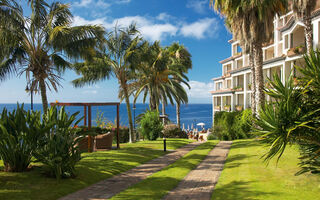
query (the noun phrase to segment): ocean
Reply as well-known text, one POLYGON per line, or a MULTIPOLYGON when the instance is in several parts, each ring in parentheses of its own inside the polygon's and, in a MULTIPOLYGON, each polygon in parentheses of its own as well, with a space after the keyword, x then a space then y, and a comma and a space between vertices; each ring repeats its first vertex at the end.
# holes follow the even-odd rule
MULTIPOLYGON (((194 127, 196 124, 201 122, 205 123, 205 128, 211 128, 212 124, 212 104, 188 104, 186 105, 181 105, 181 125, 184 124, 186 129, 189 125, 190 129, 193 123, 194 127)), ((98 112, 103 112, 103 117, 110 121, 114 122, 116 119, 116 106, 92 106, 92 124, 95 125, 95 120, 98 112)), ((120 104, 120 125, 125 126, 129 125, 128 124, 127 110, 125 104, 120 104)), ((166 113, 169 117, 169 118, 172 123, 176 123, 176 110, 175 106, 168 105, 166 108, 166 113)), ((148 104, 136 104, 135 117, 142 113, 148 108, 148 104)), ((66 107, 67 112, 71 114, 76 113, 74 112, 80 111, 79 117, 83 117, 83 107, 66 107)), ((9 112, 16 108, 16 104, 0 104, 0 110, 1 112, 5 106, 9 112)), ((34 110, 42 110, 42 104, 34 104, 34 110)), ((25 109, 31 109, 31 104, 24 104, 25 109)))

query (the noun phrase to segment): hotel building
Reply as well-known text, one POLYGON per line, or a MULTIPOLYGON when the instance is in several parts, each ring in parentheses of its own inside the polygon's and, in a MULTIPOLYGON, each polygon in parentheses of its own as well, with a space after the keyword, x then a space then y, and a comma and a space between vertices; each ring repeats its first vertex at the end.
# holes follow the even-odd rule
MULTIPOLYGON (((263 72, 265 84, 267 85, 267 77, 272 80, 272 75, 276 73, 280 76, 283 82, 288 78, 294 67, 294 65, 303 65, 303 54, 305 51, 305 45, 304 24, 293 16, 293 12, 292 11, 280 17, 275 17, 274 24, 274 32, 272 40, 269 44, 263 45, 263 72)), ((250 108, 251 104, 251 72, 249 64, 249 56, 242 53, 238 41, 229 40, 231 47, 231 57, 230 57, 219 62, 222 64, 222 76, 212 79, 214 82, 214 87, 211 93, 212 95, 213 121, 214 119, 215 112, 224 111, 235 111, 250 108)), ((320 46, 320 1, 317 1, 317 5, 315 10, 312 14, 313 36, 313 44, 315 48, 320 46)), ((270 100, 270 96, 266 96, 266 100, 270 100)), ((300 75, 295 71, 296 75, 300 75)))

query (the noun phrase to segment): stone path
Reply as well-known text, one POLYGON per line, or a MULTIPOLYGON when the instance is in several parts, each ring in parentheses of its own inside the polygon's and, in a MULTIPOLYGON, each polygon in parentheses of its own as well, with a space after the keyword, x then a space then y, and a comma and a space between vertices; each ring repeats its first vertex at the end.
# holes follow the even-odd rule
POLYGON ((60 198, 60 200, 95 200, 106 199, 110 198, 118 193, 139 182, 154 173, 173 163, 180 158, 193 149, 197 146, 201 144, 200 142, 195 142, 178 149, 175 152, 167 154, 158 158, 152 160, 128 171, 99 182, 76 192, 68 195, 64 197, 60 198))
POLYGON ((164 198, 166 200, 178 200, 193 199, 210 200, 214 188, 223 169, 224 164, 231 146, 232 142, 228 141, 220 141, 216 146, 201 163, 184 178, 175 189, 168 193, 164 198))

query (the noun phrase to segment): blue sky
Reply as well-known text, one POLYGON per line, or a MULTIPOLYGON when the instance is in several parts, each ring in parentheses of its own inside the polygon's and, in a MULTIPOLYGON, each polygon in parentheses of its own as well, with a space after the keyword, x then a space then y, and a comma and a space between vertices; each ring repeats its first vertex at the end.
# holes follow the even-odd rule
MULTIPOLYGON (((230 56, 230 46, 227 41, 232 37, 224 26, 223 20, 209 7, 209 0, 73 0, 63 0, 61 2, 70 4, 72 12, 74 16, 74 25, 93 24, 102 24, 108 31, 117 23, 124 26, 129 25, 132 21, 136 23, 142 34, 147 40, 151 41, 160 40, 162 45, 169 45, 173 42, 177 41, 187 47, 192 55, 193 69, 189 71, 188 75, 192 89, 188 91, 190 103, 212 103, 209 92, 213 86, 212 78, 221 75, 221 66, 218 61, 230 56)), ((71 101, 86 101, 90 102, 94 101, 98 102, 105 101, 118 101, 117 96, 118 88, 117 81, 113 78, 90 87, 74 88, 70 82, 77 77, 74 72, 69 71, 64 74, 62 84, 64 88, 59 88, 58 93, 49 91, 48 96, 49 102, 58 101, 62 102, 71 101)), ((24 74, 20 77, 12 77, 7 81, 0 83, 0 103, 30 103, 30 97, 26 94, 25 89, 26 83, 24 74)), ((30 14, 23 0, 21 1, 25 10, 25 15, 30 14)), ((42 102, 38 94, 35 98, 35 102, 42 102)))

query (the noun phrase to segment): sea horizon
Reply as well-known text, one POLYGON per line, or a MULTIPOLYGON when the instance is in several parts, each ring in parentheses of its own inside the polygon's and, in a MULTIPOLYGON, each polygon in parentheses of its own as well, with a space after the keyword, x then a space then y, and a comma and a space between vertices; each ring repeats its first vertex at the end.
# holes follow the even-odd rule
MULTIPOLYGON (((181 129, 184 123, 185 128, 191 128, 191 126, 196 127, 196 124, 201 122, 205 124, 205 128, 212 128, 212 104, 206 103, 191 103, 187 104, 181 104, 181 113, 180 117, 181 121, 181 129)), ((95 125, 98 111, 103 112, 103 116, 109 121, 114 122, 116 119, 116 106, 92 106, 92 124, 95 125)), ((126 105, 125 103, 120 103, 120 126, 128 126, 128 121, 126 105)), ((176 123, 176 105, 166 105, 166 113, 168 116, 171 123, 176 123)), ((134 111, 132 108, 132 116, 136 117, 147 109, 149 105, 141 103, 136 103, 136 108, 134 111)), ((79 118, 83 116, 83 108, 80 106, 65 106, 68 113, 72 114, 78 111, 80 112, 78 116, 79 118)), ((0 109, 1 111, 6 107, 8 111, 12 111, 17 107, 17 103, 0 103, 0 109)), ((33 103, 34 110, 42 111, 42 103, 33 103)), ((27 110, 31 109, 31 103, 19 103, 20 105, 24 104, 24 108, 27 110)), ((131 102, 131 109, 133 105, 131 102)), ((80 125, 84 123, 81 121, 80 125)))

